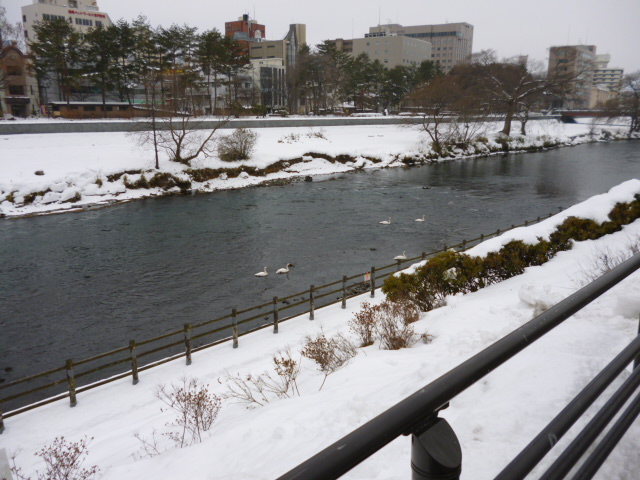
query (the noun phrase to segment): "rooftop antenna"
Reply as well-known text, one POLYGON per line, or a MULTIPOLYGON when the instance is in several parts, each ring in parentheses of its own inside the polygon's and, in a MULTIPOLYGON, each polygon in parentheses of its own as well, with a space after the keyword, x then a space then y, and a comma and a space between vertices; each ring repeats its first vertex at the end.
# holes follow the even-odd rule
POLYGON ((379 5, 379 13, 378 26, 382 25, 381 24, 381 19, 380 21, 381 15, 381 5, 379 5))

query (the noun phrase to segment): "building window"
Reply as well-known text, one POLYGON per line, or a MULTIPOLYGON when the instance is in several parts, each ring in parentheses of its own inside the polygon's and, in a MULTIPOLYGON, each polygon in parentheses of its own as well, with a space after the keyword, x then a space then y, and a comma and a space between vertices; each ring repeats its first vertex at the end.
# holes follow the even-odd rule
POLYGON ((26 23, 27 22, 27 18, 26 15, 23 15, 23 23, 26 23))
POLYGON ((98 20, 97 19, 95 23, 96 27, 102 27, 103 25, 104 24, 100 21, 98 20))
POLYGON ((12 95, 24 95, 24 86, 20 85, 9 85, 9 94, 12 95))
POLYGON ((118 109, 120 111, 127 111, 128 109, 128 107, 126 106, 119 106, 118 109))
POLYGON ((94 106, 84 106, 84 111, 96 111, 96 107, 94 106))

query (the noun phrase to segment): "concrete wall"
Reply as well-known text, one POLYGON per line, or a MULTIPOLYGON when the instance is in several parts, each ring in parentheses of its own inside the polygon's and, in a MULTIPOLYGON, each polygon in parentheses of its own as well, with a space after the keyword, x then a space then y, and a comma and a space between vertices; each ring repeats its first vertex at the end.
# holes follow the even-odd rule
MULTIPOLYGON (((248 128, 256 129, 263 128, 288 127, 318 127, 368 125, 418 124, 422 123, 421 117, 348 117, 326 118, 307 118, 261 119, 234 119, 222 127, 223 129, 248 128)), ((0 135, 23 134, 98 132, 126 132, 143 129, 149 124, 127 121, 118 121, 102 122, 96 121, 86 122, 78 121, 45 122, 41 123, 34 122, 24 123, 9 121, 0 121, 0 135)), ((209 120, 200 122, 200 129, 213 128, 218 122, 209 120)), ((539 116, 531 120, 552 119, 558 119, 558 116, 539 116)))

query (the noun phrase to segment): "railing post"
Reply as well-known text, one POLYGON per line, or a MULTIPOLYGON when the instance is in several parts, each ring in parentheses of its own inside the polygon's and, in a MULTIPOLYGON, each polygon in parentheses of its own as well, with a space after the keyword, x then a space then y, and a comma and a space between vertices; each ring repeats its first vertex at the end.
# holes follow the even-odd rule
POLYGON ((135 385, 139 382, 138 367, 138 363, 136 349, 136 344, 135 340, 130 340, 129 345, 131 361, 132 381, 133 385, 135 385))
POLYGON ((395 262, 397 262, 396 271, 400 271, 401 267, 401 262, 403 262, 399 259, 395 262))
POLYGON ((499 236, 501 233, 500 229, 497 229, 496 234, 496 236, 499 236))
POLYGON ((421 259, 423 262, 426 258, 426 252, 423 251, 421 254, 421 259))
POLYGON ((342 285, 342 303, 341 307, 342 309, 346 309, 346 300, 347 294, 346 290, 347 276, 345 275, 343 276, 342 285))
POLYGON ((480 240, 481 242, 484 241, 484 234, 481 234, 480 236, 480 240))
POLYGON ((541 218, 539 215, 537 218, 537 219, 538 224, 541 220, 541 218))
POLYGON ((192 352, 191 333, 191 325, 188 323, 184 323, 184 337, 186 357, 186 365, 191 365, 192 361, 192 355, 191 357, 192 352))
POLYGON ((463 251, 466 250, 466 243, 467 243, 466 239, 463 239, 462 244, 462 249, 463 251))
POLYGON ((232 312, 232 317, 233 339, 233 348, 238 348, 238 336, 237 315, 237 309, 233 307, 232 312))
MULTIPOLYGON (((634 370, 640 366, 640 355, 639 355, 635 358, 634 363, 634 370)), ((640 335, 640 322, 639 320, 638 335, 640 335)), ((0 421, 1 419, 1 411, 0 413, 0 421)))
POLYGON ((276 334, 278 333, 279 322, 278 301, 278 297, 274 295, 273 300, 273 322, 274 328, 273 333, 276 334))
POLYGON ((66 375, 69 388, 70 406, 73 407, 77 405, 76 392, 76 384, 74 376, 73 367, 73 361, 69 358, 66 362, 66 375))
POLYGON ((0 408, 0 435, 4 430, 5 429, 4 426, 3 415, 1 405, 0 408))
POLYGON ((455 480, 460 479, 462 456, 461 448, 454 431, 445 419, 434 417, 422 431, 412 434, 412 451, 411 458, 412 480, 428 480, 432 479, 455 480))
POLYGON ((314 294, 314 285, 312 285, 311 284, 309 292, 310 312, 309 320, 314 320, 314 311, 315 307, 314 294))
POLYGON ((375 266, 372 266, 371 269, 370 279, 371 287, 371 295, 370 293, 371 298, 374 298, 375 294, 375 277, 376 273, 375 270, 375 266))
POLYGON ((528 226, 528 222, 529 224, 528 220, 525 220, 524 226, 526 226, 524 227, 528 226))

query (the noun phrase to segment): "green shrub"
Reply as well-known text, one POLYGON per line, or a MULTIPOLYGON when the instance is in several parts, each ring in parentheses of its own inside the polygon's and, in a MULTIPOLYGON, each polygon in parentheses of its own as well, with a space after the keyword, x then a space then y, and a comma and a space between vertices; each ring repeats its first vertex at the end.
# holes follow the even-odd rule
POLYGON ((573 241, 593 240, 616 231, 640 217, 640 193, 629 203, 619 203, 614 206, 609 215, 610 220, 601 224, 589 219, 568 217, 549 235, 549 241, 539 238, 536 244, 530 245, 516 239, 505 245, 497 252, 490 252, 485 258, 475 257, 451 251, 444 252, 434 256, 412 274, 403 273, 387 277, 381 289, 392 302, 410 301, 422 310, 427 311, 442 305, 448 295, 472 292, 491 284, 499 282, 520 274, 529 266, 542 265, 552 258, 557 252, 570 249, 573 241))

